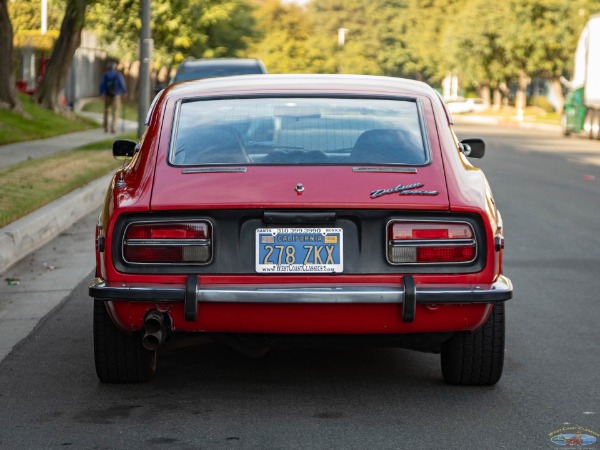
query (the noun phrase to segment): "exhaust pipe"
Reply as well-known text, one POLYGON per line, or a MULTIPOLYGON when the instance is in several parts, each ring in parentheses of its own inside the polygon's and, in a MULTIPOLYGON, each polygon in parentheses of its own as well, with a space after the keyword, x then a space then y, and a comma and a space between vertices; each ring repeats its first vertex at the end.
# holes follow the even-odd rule
POLYGON ((167 332, 164 315, 156 311, 150 311, 147 315, 144 322, 144 334, 142 340, 143 347, 151 351, 157 350, 160 345, 164 342, 167 332))

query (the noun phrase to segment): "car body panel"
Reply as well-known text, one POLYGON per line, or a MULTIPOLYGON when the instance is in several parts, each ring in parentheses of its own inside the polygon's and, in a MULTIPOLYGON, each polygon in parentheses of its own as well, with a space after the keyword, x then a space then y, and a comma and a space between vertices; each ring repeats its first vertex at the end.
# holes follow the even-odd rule
POLYGON ((248 167, 246 173, 200 173, 188 174, 184 177, 177 176, 182 172, 181 168, 163 166, 157 170, 151 203, 152 211, 197 209, 200 204, 204 209, 235 208, 334 208, 342 204, 349 208, 399 208, 417 210, 448 210, 449 204, 443 174, 438 166, 420 169, 418 174, 354 173, 351 166, 304 166, 286 166, 274 174, 272 168, 266 166, 248 167), (376 198, 370 198, 371 192, 382 189, 390 189, 400 185, 411 185, 415 183, 422 184, 422 188, 440 193, 434 196, 387 195, 376 198), (300 182, 305 190, 300 195, 295 189, 300 182))
MULTIPOLYGON (((173 319, 172 331, 214 333, 257 333, 290 334, 394 334, 421 333, 441 333, 462 330, 473 331, 480 327, 489 314, 490 305, 482 304, 471 305, 417 306, 415 321, 409 323, 403 322, 398 305, 382 304, 365 305, 361 304, 314 304, 310 305, 282 304, 275 305, 255 303, 236 304, 226 303, 204 303, 199 306, 198 320, 191 322, 184 320, 183 305, 179 303, 170 305, 150 305, 160 311, 168 311, 173 319)), ((149 306, 143 303, 109 302, 111 315, 123 330, 139 330, 143 328, 143 321, 149 306)))

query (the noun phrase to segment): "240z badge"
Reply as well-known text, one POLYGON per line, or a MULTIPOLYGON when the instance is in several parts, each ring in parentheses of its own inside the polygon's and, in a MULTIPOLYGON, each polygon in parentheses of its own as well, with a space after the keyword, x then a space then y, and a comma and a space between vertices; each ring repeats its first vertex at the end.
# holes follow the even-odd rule
POLYGON ((412 183, 414 184, 403 185, 401 184, 395 187, 387 189, 380 189, 372 191, 370 195, 371 198, 376 198, 380 197, 384 195, 392 194, 396 193, 400 195, 410 195, 433 196, 440 194, 438 191, 418 190, 425 185, 422 183, 412 183))

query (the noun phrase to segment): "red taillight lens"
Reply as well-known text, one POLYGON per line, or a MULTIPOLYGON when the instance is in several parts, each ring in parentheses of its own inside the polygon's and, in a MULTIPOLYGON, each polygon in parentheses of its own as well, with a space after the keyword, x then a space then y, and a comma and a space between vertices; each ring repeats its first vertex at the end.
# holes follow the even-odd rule
POLYGON ((430 239, 471 239, 474 237, 472 227, 467 223, 437 222, 391 222, 388 228, 388 238, 391 240, 430 239))
POLYGON ((152 223, 136 224, 130 225, 127 229, 125 239, 209 239, 210 225, 206 222, 192 222, 190 223, 152 223))
POLYGON ((411 222, 395 221, 388 224, 388 247, 387 251, 389 263, 398 264, 425 263, 461 263, 470 262, 475 260, 477 247, 472 226, 465 222, 411 222))
POLYGON ((212 256, 211 227, 209 222, 203 221, 196 222, 176 222, 144 223, 132 224, 126 230, 123 248, 123 258, 130 263, 206 263, 210 261, 212 256))
POLYGON ((438 247, 423 247, 417 249, 417 262, 465 262, 472 261, 475 256, 475 248, 473 244, 472 246, 460 246, 438 247))

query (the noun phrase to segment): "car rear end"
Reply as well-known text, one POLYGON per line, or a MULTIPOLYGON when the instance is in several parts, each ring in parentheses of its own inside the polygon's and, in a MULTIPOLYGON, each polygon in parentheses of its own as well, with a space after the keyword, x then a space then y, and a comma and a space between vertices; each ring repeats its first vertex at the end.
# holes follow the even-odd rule
MULTIPOLYGON (((194 332, 227 337, 249 347, 266 346, 352 344, 388 345, 442 353, 442 359, 456 361, 456 338, 478 333, 500 314, 499 306, 512 295, 510 281, 501 275, 501 225, 498 213, 490 206, 484 177, 468 171, 450 131, 442 105, 425 88, 402 85, 397 92, 362 92, 354 86, 334 89, 316 86, 309 92, 287 86, 274 92, 219 93, 174 97, 160 105, 162 131, 154 136, 152 146, 134 160, 120 187, 116 186, 101 221, 106 245, 99 254, 99 275, 89 289, 120 332, 134 333, 141 355, 151 355, 170 332, 194 332), (455 190, 457 184, 479 180, 481 189, 472 193, 455 190), (152 174, 141 167, 157 161, 152 174), (454 146, 454 154, 446 155, 448 145, 454 146)), ((473 374, 465 378, 455 362, 442 363, 446 380, 454 384, 495 384, 501 372, 496 361, 491 375, 473 374)), ((105 375, 104 381, 129 381, 105 375)))

